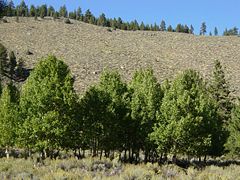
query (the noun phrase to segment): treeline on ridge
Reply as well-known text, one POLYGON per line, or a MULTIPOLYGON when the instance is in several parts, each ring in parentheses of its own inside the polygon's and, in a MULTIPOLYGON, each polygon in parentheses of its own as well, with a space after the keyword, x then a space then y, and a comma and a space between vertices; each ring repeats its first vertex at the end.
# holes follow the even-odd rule
MULTIPOLYGON (((49 7, 45 4, 36 7, 32 4, 29 9, 28 5, 22 0, 20 4, 15 7, 15 6, 12 0, 8 2, 4 0, 0 0, 0 17, 5 16, 17 16, 17 20, 19 16, 31 17, 35 17, 36 20, 39 17, 43 18, 47 16, 53 17, 54 19, 62 17, 73 19, 100 26, 109 27, 116 29, 136 31, 136 30, 149 31, 163 31, 174 32, 194 34, 194 28, 191 24, 190 26, 179 23, 175 28, 171 25, 167 26, 165 21, 163 19, 158 25, 157 23, 151 24, 144 24, 144 22, 139 23, 136 19, 130 22, 125 22, 120 18, 107 18, 103 12, 99 17, 95 17, 89 9, 83 14, 82 10, 80 7, 75 10, 69 13, 65 5, 61 6, 59 10, 55 10, 53 6, 49 6, 49 7)), ((238 27, 234 27, 231 29, 225 29, 223 35, 228 36, 234 36, 239 35, 238 27)), ((199 35, 206 35, 207 31, 207 27, 205 22, 202 22, 199 35)), ((214 35, 216 36, 220 35, 216 26, 213 31, 214 32, 208 31, 210 36, 214 35)), ((65 21, 70 22, 71 21, 65 21)))
MULTIPOLYGON (((85 150, 90 150, 92 156, 109 157, 110 153, 118 152, 120 160, 134 162, 140 162, 140 152, 144 153, 145 161, 161 161, 168 155, 187 155, 195 157, 218 156, 228 153, 239 155, 239 147, 240 135, 239 131, 240 121, 240 105, 234 102, 220 62, 216 60, 211 81, 205 81, 198 72, 191 70, 186 70, 171 81, 167 80, 160 84, 151 69, 136 71, 129 83, 124 82, 117 71, 103 71, 98 84, 91 86, 82 96, 76 93, 73 86, 74 80, 68 67, 65 63, 52 55, 41 60, 21 87, 21 91, 15 87, 13 79, 2 88, 1 85, 0 112, 0 146, 9 157, 10 150, 16 149, 24 149, 29 152, 41 152, 47 157, 53 157, 58 154, 60 150, 73 150, 78 158, 83 158, 85 150)), ((0 64, 8 64, 9 59, 5 48, 1 44, 0 53, 0 64)))

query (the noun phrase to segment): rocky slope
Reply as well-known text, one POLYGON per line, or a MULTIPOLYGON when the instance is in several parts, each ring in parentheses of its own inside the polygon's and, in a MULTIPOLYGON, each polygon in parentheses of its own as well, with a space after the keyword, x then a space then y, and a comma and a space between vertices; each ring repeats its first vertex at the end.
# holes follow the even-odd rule
POLYGON ((99 75, 104 68, 116 69, 121 73, 126 80, 130 80, 134 71, 140 68, 152 67, 160 82, 166 78, 171 78, 181 71, 188 68, 192 68, 200 71, 205 77, 209 78, 212 70, 214 59, 220 60, 225 68, 230 85, 236 90, 236 94, 240 94, 240 37, 210 37, 196 36, 187 34, 163 32, 150 32, 136 31, 134 32, 118 30, 110 32, 106 28, 75 21, 71 24, 66 24, 61 20, 55 20, 47 19, 35 21, 34 18, 21 18, 19 23, 15 22, 15 18, 8 18, 8 23, 0 23, 0 42, 16 53, 18 58, 22 57, 25 60, 28 67, 33 67, 41 58, 49 54, 53 54, 62 59, 70 66, 72 72, 76 78, 75 86, 77 90, 82 92, 90 85, 98 81, 99 75), (34 54, 26 55, 28 50, 34 54))

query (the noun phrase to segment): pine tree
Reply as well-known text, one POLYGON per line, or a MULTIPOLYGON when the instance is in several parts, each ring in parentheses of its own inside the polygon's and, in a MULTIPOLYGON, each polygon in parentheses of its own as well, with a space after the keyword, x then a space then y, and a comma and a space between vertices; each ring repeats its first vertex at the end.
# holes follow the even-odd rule
POLYGON ((182 32, 180 33, 184 32, 184 26, 182 24, 178 24, 175 30, 175 32, 182 32))
POLYGON ((188 26, 186 25, 185 24, 183 29, 184 33, 190 33, 190 30, 188 26))
POLYGON ((190 29, 189 33, 191 34, 194 34, 194 28, 191 24, 190 29))
POLYGON ((216 26, 214 29, 214 35, 217 36, 218 36, 218 30, 216 26))
POLYGON ((68 13, 66 6, 67 5, 64 5, 60 7, 59 14, 60 17, 67 17, 68 13))
POLYGON ((19 16, 28 16, 28 8, 24 0, 22 0, 19 6, 17 6, 17 11, 18 9, 19 16))
POLYGON ((72 19, 76 19, 76 16, 77 14, 75 9, 73 12, 69 12, 69 18, 72 19))
POLYGON ((47 16, 53 17, 55 12, 55 10, 53 6, 49 6, 47 10, 47 16))
POLYGON ((226 123, 228 122, 231 116, 231 111, 233 107, 233 105, 230 88, 229 89, 229 84, 226 80, 224 70, 223 72, 223 68, 219 60, 216 60, 214 63, 214 68, 211 86, 210 85, 210 90, 214 98, 217 102, 219 109, 220 116, 222 117, 222 121, 226 123))
POLYGON ((225 29, 225 30, 223 35, 226 36, 237 36, 238 34, 238 28, 236 27, 233 28, 228 30, 229 29, 225 29))
POLYGON ((7 10, 6 15, 9 16, 14 16, 15 14, 15 8, 14 4, 12 0, 10 0, 7 5, 7 9, 6 12, 7 10))
POLYGON ((145 29, 145 26, 143 22, 141 22, 140 29, 142 31, 146 30, 145 29))
POLYGON ((37 15, 35 6, 33 5, 31 5, 30 9, 30 13, 29 11, 31 17, 35 17, 35 15, 37 15))
POLYGON ((166 31, 166 24, 164 20, 162 20, 160 24, 160 31, 166 31))
POLYGON ((5 11, 7 6, 7 4, 5 0, 0 0, 0 18, 5 15, 5 11))
POLYGON ((203 22, 200 29, 200 35, 205 35, 207 31, 207 27, 205 22, 203 22))
POLYGON ((154 31, 159 31, 159 27, 155 22, 154 25, 154 31))
POLYGON ((40 9, 40 17, 43 18, 46 16, 47 16, 47 5, 45 4, 41 6, 40 9))
POLYGON ((173 32, 173 29, 171 25, 169 25, 167 29, 168 32, 173 32))
POLYGON ((228 129, 229 133, 229 136, 225 145, 227 151, 232 155, 239 157, 240 155, 240 107, 239 102, 234 109, 233 114, 232 112, 232 117, 229 123, 228 129))
POLYGON ((85 12, 84 21, 84 22, 89 23, 90 23, 91 20, 93 16, 90 10, 89 9, 85 12))
POLYGON ((99 17, 97 23, 98 26, 105 26, 103 27, 107 26, 107 20, 104 13, 102 13, 99 17))
POLYGON ((223 152, 223 145, 226 141, 228 134, 227 129, 227 125, 228 125, 231 118, 231 112, 233 108, 233 104, 231 95, 231 91, 230 91, 228 82, 226 81, 225 74, 221 65, 220 61, 216 60, 215 62, 212 80, 210 86, 210 91, 212 96, 216 103, 218 116, 218 122, 219 120, 221 126, 219 126, 220 130, 219 134, 215 139, 212 151, 211 153, 214 155, 221 155, 223 152))
POLYGON ((76 14, 76 20, 81 20, 82 21, 81 17, 82 19, 82 11, 80 7, 78 7, 76 14))
MULTIPOLYGON (((124 24, 122 20, 120 17, 117 19, 117 28, 124 30, 126 28, 123 28, 122 24, 124 24)), ((124 26, 125 26, 126 25, 124 25, 124 26)))

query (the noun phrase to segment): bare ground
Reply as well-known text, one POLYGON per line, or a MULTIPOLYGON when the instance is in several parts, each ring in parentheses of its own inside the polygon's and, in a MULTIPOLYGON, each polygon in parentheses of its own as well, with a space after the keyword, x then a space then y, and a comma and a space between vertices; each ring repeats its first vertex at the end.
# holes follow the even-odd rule
POLYGON ((232 89, 236 90, 235 94, 240 95, 240 37, 212 37, 196 36, 187 34, 163 32, 154 32, 136 31, 134 32, 118 30, 110 32, 105 28, 92 25, 72 20, 73 24, 66 24, 61 20, 55 20, 48 19, 35 21, 34 18, 21 18, 19 23, 15 22, 15 18, 8 18, 8 23, 0 23, 0 42, 8 48, 16 53, 18 58, 22 57, 26 61, 26 65, 31 68, 43 57, 45 57, 49 54, 53 54, 65 61, 69 66, 76 79, 75 86, 78 91, 82 92, 92 84, 98 81, 99 75, 104 68, 108 68, 118 70, 123 76, 125 80, 130 80, 134 71, 140 68, 152 68, 160 82, 166 78, 172 78, 179 72, 189 68, 199 70, 205 77, 209 78, 212 70, 214 60, 217 59, 221 61, 223 65, 232 89), (28 49, 34 55, 27 55, 28 49))

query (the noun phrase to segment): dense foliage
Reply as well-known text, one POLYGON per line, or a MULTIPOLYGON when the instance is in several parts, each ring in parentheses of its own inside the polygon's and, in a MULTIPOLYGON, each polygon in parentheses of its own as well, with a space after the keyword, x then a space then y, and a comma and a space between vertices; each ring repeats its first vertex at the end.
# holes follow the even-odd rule
POLYGON ((62 61, 58 60, 53 56, 50 56, 46 59, 41 61, 39 64, 31 74, 22 88, 19 107, 20 107, 20 115, 21 119, 20 121, 21 127, 19 130, 19 140, 20 146, 40 150, 48 149, 53 150, 62 147, 68 147, 69 140, 71 139, 72 123, 75 119, 75 111, 74 113, 77 98, 73 88, 73 79, 67 66, 62 61))
MULTIPOLYGON (((151 69, 136 71, 129 83, 124 82, 118 72, 105 70, 101 75, 99 83, 92 86, 83 94, 79 96, 74 92, 74 80, 67 65, 62 61, 53 56, 49 56, 39 62, 19 91, 14 85, 14 79, 4 73, 3 77, 7 76, 12 80, 2 88, 0 87, 1 96, 0 101, 0 147, 8 152, 11 148, 18 148, 38 152, 47 156, 51 156, 61 150, 73 150, 78 158, 84 157, 86 149, 94 156, 114 157, 114 153, 118 152, 119 158, 124 161, 137 162, 141 160, 150 161, 158 161, 165 154, 195 156, 193 157, 220 156, 228 152, 239 156, 239 105, 234 106, 234 102, 220 62, 216 60, 211 81, 205 81, 199 73, 193 70, 186 70, 171 81, 167 80, 160 85, 151 69), (144 160, 140 155, 144 153, 144 160)), ((13 52, 8 53, 5 47, 1 45, 0 57, 2 62, 8 61, 5 72, 11 72, 18 63, 13 52)))

